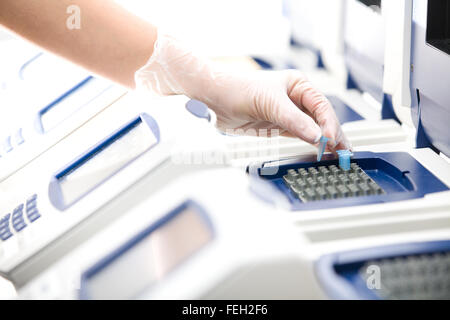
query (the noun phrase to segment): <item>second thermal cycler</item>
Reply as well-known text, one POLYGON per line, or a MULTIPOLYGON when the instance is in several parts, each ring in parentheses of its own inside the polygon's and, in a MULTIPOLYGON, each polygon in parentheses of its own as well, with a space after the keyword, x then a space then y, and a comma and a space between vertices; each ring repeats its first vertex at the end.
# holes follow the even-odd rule
POLYGON ((0 199, 2 211, 0 221, 0 272, 19 287, 52 263, 153 193, 189 171, 204 168, 204 159, 197 164, 191 163, 184 165, 183 158, 176 155, 184 149, 193 150, 205 136, 213 136, 214 127, 202 119, 194 117, 184 109, 186 97, 144 99, 128 94, 37 158, 0 184, 0 192, 9 195, 0 199))
POLYGON ((302 255, 303 239, 289 223, 279 218, 278 214, 253 197, 249 191, 248 180, 240 170, 227 168, 185 175, 174 183, 160 190, 81 246, 46 270, 19 290, 19 298, 26 299, 198 299, 298 299, 306 297, 304 275, 309 267, 302 255), (232 189, 219 181, 234 181, 232 189))
POLYGON ((344 172, 333 159, 325 159, 321 164, 307 158, 302 158, 260 163, 250 167, 249 172, 258 184, 264 182, 278 191, 267 197, 268 193, 258 192, 266 200, 282 198, 287 209, 288 216, 311 244, 307 250, 313 271, 308 277, 315 280, 314 288, 321 288, 322 293, 310 298, 359 299, 450 299, 448 274, 449 258, 450 201, 448 196, 450 192, 449 148, 447 123, 450 118, 448 103, 450 99, 446 84, 450 68, 447 44, 449 34, 447 29, 450 6, 447 1, 418 1, 405 1, 403 18, 407 20, 398 22, 403 26, 410 24, 410 32, 401 36, 411 39, 411 47, 405 46, 401 54, 408 67, 410 81, 405 84, 411 95, 410 115, 416 128, 415 137, 417 148, 412 150, 396 144, 381 147, 373 146, 364 151, 355 153, 350 170, 344 172), (437 77, 443 81, 437 82, 430 79, 437 77))

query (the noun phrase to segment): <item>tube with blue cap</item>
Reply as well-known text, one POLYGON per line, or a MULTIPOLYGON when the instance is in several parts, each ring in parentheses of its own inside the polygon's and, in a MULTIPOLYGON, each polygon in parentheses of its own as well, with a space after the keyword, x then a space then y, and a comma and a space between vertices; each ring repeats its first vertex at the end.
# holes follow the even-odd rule
MULTIPOLYGON (((350 170, 350 160, 353 155, 353 153, 349 150, 339 150, 335 152, 337 152, 339 159, 339 165, 342 170, 346 171, 350 170)), ((323 135, 320 139, 319 144, 317 158, 317 162, 320 162, 322 158, 325 151, 326 147, 327 144, 330 139, 324 136, 323 135)))
POLYGON ((350 160, 353 155, 353 153, 349 150, 338 150, 337 153, 339 157, 339 165, 342 170, 346 171, 350 170, 350 160))

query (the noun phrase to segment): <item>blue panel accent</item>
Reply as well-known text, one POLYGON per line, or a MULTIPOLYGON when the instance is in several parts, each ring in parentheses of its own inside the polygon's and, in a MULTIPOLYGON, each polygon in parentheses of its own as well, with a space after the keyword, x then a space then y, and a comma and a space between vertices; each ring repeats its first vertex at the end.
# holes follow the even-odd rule
POLYGON ((450 251, 450 241, 438 241, 434 242, 411 243, 386 246, 336 253, 323 256, 315 263, 315 270, 318 280, 328 296, 333 299, 380 299, 373 290, 368 289, 363 279, 359 276, 358 271, 366 262, 383 259, 388 259, 413 255, 430 254, 450 251))
POLYGON ((202 102, 197 100, 191 100, 186 103, 186 108, 190 113, 199 118, 205 119, 209 122, 211 119, 211 115, 208 106, 202 102))
POLYGON ((290 161, 277 161, 258 163, 249 167, 248 171, 259 182, 270 183, 279 194, 257 194, 261 197, 272 198, 282 195, 289 200, 292 211, 311 210, 316 210, 361 205, 399 201, 403 200, 421 198, 427 194, 449 190, 449 188, 411 156, 407 153, 400 152, 386 153, 357 152, 352 159, 351 163, 357 163, 387 194, 365 196, 353 198, 348 198, 310 202, 304 203, 296 197, 284 183, 283 178, 289 169, 296 169, 323 166, 338 165, 338 161, 330 154, 324 155, 322 162, 316 162, 316 156, 308 156, 300 157, 290 161), (277 173, 273 175, 273 167, 269 166, 280 163, 277 173))
POLYGON ((418 108, 419 103, 418 105, 417 103, 417 114, 415 119, 416 129, 417 127, 416 140, 416 147, 419 148, 430 148, 432 145, 426 133, 422 123, 421 116, 420 108, 418 108))
POLYGON ((156 143, 148 147, 147 151, 149 150, 159 143, 160 139, 160 134, 159 127, 155 119, 147 114, 143 113, 136 118, 102 141, 87 151, 62 169, 57 172, 51 180, 49 186, 49 198, 51 203, 60 210, 64 210, 85 196, 85 195, 93 190, 103 183, 112 176, 113 176, 136 159, 132 159, 121 168, 105 180, 100 182, 99 184, 91 189, 86 193, 71 203, 64 203, 64 201, 59 181, 73 171, 82 166, 90 159, 94 157, 104 149, 111 145, 118 139, 125 135, 130 131, 141 123, 146 125, 149 129, 156 139, 156 143))
POLYGON ((346 88, 349 90, 353 90, 353 89, 357 90, 361 91, 360 90, 357 85, 355 81, 352 77, 350 73, 348 73, 347 76, 346 84, 346 88))
POLYGON ((450 137, 449 133, 450 113, 450 92, 449 88, 450 78, 450 55, 428 44, 426 40, 426 31, 423 26, 427 26, 427 15, 428 5, 426 1, 419 3, 414 1, 412 33, 412 39, 411 62, 413 67, 411 74, 412 117, 417 129, 417 137, 416 141, 418 147, 433 147, 450 157, 450 137))
POLYGON ((24 144, 25 140, 23 137, 23 129, 21 128, 17 130, 14 136, 15 142, 18 145, 24 144))
POLYGON ((296 67, 291 61, 284 61, 280 62, 277 64, 276 62, 272 62, 269 60, 259 57, 252 57, 253 60, 258 64, 260 68, 264 70, 287 69, 297 69, 297 65, 296 67))
POLYGON ((12 151, 13 149, 11 142, 11 137, 9 136, 4 140, 3 145, 4 152, 8 153, 12 151))
POLYGON ((301 43, 297 41, 294 37, 291 36, 290 39, 290 46, 295 47, 299 47, 299 48, 303 47, 301 43))
POLYGON ((364 120, 364 119, 361 115, 356 112, 341 100, 338 98, 334 96, 327 96, 328 99, 333 106, 336 114, 341 124, 343 124, 349 122, 364 120))
POLYGON ((149 237, 154 232, 168 223, 178 215, 182 213, 187 209, 192 209, 203 218, 204 222, 210 230, 213 237, 214 237, 214 227, 207 212, 196 202, 192 200, 187 200, 154 223, 153 223, 144 230, 140 232, 121 246, 109 254, 83 273, 81 278, 80 299, 86 300, 90 298, 88 287, 89 280, 99 273, 112 263, 123 256, 127 252, 143 240, 149 237))
POLYGON ((388 94, 384 94, 382 106, 382 119, 390 119, 394 120, 398 123, 401 124, 400 120, 398 118, 395 113, 392 100, 392 96, 388 94))
POLYGON ((317 68, 320 69, 326 69, 326 68, 323 58, 321 51, 317 51, 316 53, 317 57, 317 68))
POLYGON ((274 66, 269 62, 261 58, 256 57, 252 57, 252 58, 262 69, 266 70, 270 70, 274 69, 274 66))

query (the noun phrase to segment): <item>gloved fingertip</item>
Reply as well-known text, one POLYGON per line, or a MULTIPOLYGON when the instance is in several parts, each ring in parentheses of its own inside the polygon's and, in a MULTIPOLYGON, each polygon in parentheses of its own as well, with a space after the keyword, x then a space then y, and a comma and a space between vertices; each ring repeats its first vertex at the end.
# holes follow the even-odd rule
POLYGON ((314 144, 318 144, 320 142, 322 135, 322 133, 320 132, 318 132, 317 136, 313 143, 314 144))

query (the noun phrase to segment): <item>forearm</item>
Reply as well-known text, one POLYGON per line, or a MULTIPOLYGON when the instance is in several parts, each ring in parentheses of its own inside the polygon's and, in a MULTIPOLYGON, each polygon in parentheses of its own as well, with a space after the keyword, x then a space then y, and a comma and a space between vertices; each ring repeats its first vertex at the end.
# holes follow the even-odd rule
POLYGON ((152 54, 157 35, 155 27, 149 23, 130 13, 112 1, 108 0, 0 0, 0 23, 10 30, 47 50, 63 57, 97 74, 130 88, 134 88, 134 74, 138 68, 145 64, 152 54), (81 9, 80 29, 71 29, 67 27, 67 20, 70 16, 66 9, 71 5, 76 5, 81 9))

